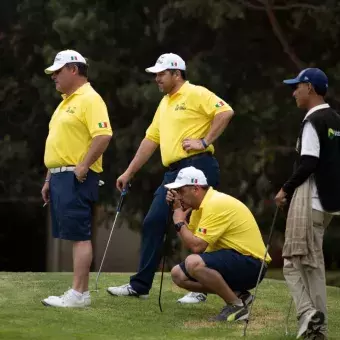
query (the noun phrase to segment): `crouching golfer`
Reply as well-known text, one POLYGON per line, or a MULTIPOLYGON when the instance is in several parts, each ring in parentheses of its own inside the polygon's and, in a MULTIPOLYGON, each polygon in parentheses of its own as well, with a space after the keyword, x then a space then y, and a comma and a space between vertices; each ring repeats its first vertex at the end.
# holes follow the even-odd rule
MULTIPOLYGON (((175 182, 165 185, 168 190, 167 195, 167 202, 173 201, 173 221, 177 232, 183 243, 193 254, 188 256, 185 261, 173 268, 171 273, 174 283, 180 287, 193 292, 201 292, 217 294, 225 301, 226 305, 218 315, 209 320, 214 321, 232 321, 248 319, 248 304, 252 301, 252 297, 248 290, 254 288, 256 285, 262 262, 266 249, 257 224, 250 210, 241 202, 233 197, 217 191, 207 185, 207 180, 202 171, 192 167, 188 167, 181 170, 177 176, 175 182), (187 215, 192 211, 189 223, 187 223, 187 215)), ((261 281, 265 274, 267 265, 271 260, 268 254, 265 267, 262 273, 261 281)))

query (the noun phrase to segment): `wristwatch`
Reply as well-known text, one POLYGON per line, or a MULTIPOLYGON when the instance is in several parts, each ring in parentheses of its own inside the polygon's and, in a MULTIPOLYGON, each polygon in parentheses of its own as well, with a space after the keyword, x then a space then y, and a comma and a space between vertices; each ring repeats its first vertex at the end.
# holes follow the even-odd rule
POLYGON ((185 222, 181 221, 183 222, 179 222, 175 224, 174 224, 176 232, 179 232, 182 226, 185 225, 185 222))

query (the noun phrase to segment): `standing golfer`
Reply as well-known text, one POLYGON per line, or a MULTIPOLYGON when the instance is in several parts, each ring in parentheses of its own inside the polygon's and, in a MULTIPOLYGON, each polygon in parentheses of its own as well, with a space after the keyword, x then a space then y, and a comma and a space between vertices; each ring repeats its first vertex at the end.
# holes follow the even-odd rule
MULTIPOLYGON (((154 73, 156 82, 161 92, 165 94, 159 105, 152 122, 146 132, 146 136, 141 143, 134 158, 126 170, 117 180, 117 189, 122 190, 132 178, 148 160, 158 147, 160 147, 162 162, 166 170, 163 182, 156 191, 151 205, 142 227, 142 237, 141 254, 138 272, 130 278, 130 283, 117 287, 109 287, 108 292, 116 296, 128 296, 147 297, 151 288, 155 273, 159 265, 169 209, 166 200, 166 190, 163 185, 174 181, 179 171, 183 168, 191 165, 203 171, 207 178, 209 185, 216 187, 219 181, 219 164, 213 155, 214 151, 213 143, 222 133, 235 113, 227 103, 205 88, 191 84, 186 79, 186 65, 182 58, 175 54, 170 53, 161 55, 154 66, 145 70, 150 73, 154 73)), ((190 294, 181 302, 200 302, 206 296, 198 293, 193 298, 190 294), (196 298, 199 294, 201 299, 196 298)))
POLYGON ((88 290, 89 272, 92 259, 91 231, 92 207, 98 196, 99 174, 102 170, 102 156, 110 141, 112 134, 106 105, 100 96, 91 86, 87 79, 88 66, 86 60, 77 51, 68 50, 58 53, 55 58, 54 64, 45 70, 45 74, 51 74, 57 90, 62 93, 63 99, 52 116, 49 126, 49 133, 46 141, 44 161, 48 170, 45 183, 42 189, 42 196, 45 203, 50 203, 52 223, 52 233, 54 238, 73 241, 73 266, 74 272, 72 288, 59 297, 51 296, 42 301, 46 306, 63 307, 84 307, 90 305, 90 295, 88 290))
POLYGON ((326 339, 327 335, 326 289, 323 250, 323 239, 324 231, 335 214, 340 214, 340 117, 324 100, 328 86, 328 79, 324 72, 315 68, 309 68, 302 71, 295 79, 285 80, 284 83, 292 86, 294 90, 293 95, 299 108, 307 112, 303 121, 297 145, 298 158, 296 164, 295 171, 276 196, 276 202, 278 206, 284 206, 288 199, 290 203, 286 226, 285 241, 283 250, 284 264, 283 272, 289 289, 295 302, 299 324, 298 337, 304 337, 308 339, 326 339))
MULTIPOLYGON (((167 202, 173 201, 173 220, 175 228, 184 246, 192 252, 181 264, 175 266, 171 271, 172 279, 179 287, 196 292, 207 292, 217 294, 225 301, 226 305, 219 314, 210 320, 215 321, 232 321, 248 319, 248 310, 247 305, 252 301, 252 297, 248 290, 254 288, 257 283, 266 249, 260 232, 255 219, 249 209, 241 202, 233 197, 217 191, 210 187, 202 171, 191 166, 181 170, 173 183, 164 185, 169 190, 167 194, 167 202), (189 223, 187 223, 187 216, 192 209, 189 223)), ((262 280, 266 272, 267 264, 271 260, 269 254, 264 261, 265 266, 260 278, 262 280)))

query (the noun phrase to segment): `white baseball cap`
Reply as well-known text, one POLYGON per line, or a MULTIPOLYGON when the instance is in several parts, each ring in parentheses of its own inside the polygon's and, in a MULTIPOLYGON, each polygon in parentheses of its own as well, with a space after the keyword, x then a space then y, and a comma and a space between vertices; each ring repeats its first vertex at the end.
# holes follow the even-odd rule
POLYGON ((144 69, 149 73, 156 73, 164 71, 168 69, 171 69, 186 70, 186 65, 183 59, 179 56, 175 54, 171 53, 165 53, 167 54, 162 54, 157 60, 154 66, 144 69))
POLYGON ((208 185, 207 180, 204 174, 201 170, 199 170, 192 166, 184 168, 183 168, 178 174, 175 180, 175 182, 167 184, 164 186, 168 189, 175 189, 188 185, 208 185))
POLYGON ((68 63, 72 63, 76 62, 80 63, 87 64, 87 63, 84 57, 79 53, 73 50, 65 50, 58 53, 55 58, 54 61, 53 65, 49 67, 44 70, 46 74, 51 74, 65 66, 68 63))

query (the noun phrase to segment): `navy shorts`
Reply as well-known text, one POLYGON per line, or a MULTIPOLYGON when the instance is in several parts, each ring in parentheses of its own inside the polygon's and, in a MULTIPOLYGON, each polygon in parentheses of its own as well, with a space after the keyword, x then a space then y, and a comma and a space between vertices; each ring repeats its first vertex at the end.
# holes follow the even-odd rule
MULTIPOLYGON (((254 258, 250 256, 246 256, 232 249, 224 249, 213 252, 198 254, 203 260, 208 268, 213 269, 220 273, 230 288, 234 291, 242 291, 249 290, 255 287, 257 282, 261 267, 262 261, 254 258)), ((198 282, 190 276, 185 267, 185 262, 181 262, 179 266, 187 277, 191 280, 198 282)), ((265 264, 261 277, 261 282, 265 275, 267 267, 265 264)))
POLYGON ((89 169, 86 180, 82 183, 78 181, 73 171, 62 172, 51 175, 50 184, 50 203, 52 226, 52 233, 53 237, 73 241, 85 241, 91 239, 91 228, 93 203, 98 200, 99 175, 89 169))

